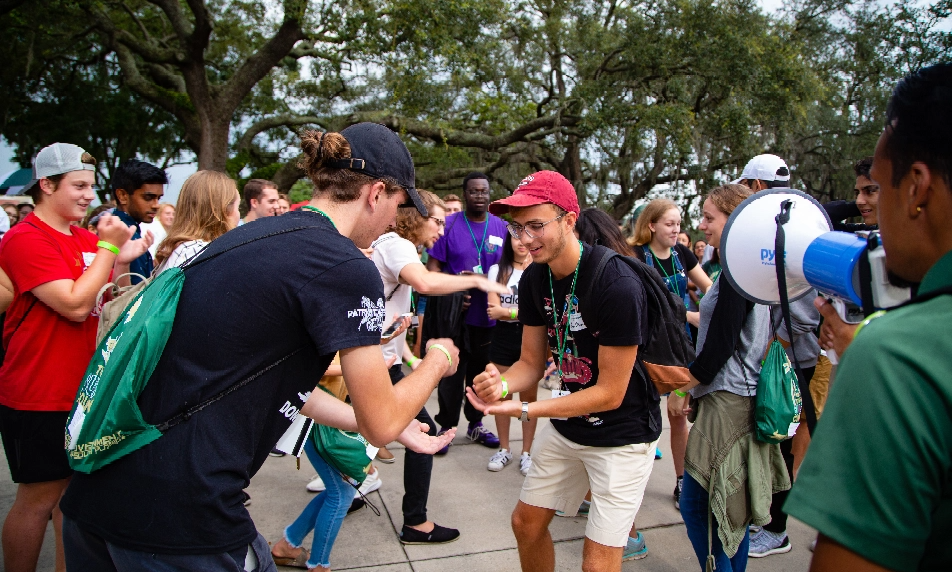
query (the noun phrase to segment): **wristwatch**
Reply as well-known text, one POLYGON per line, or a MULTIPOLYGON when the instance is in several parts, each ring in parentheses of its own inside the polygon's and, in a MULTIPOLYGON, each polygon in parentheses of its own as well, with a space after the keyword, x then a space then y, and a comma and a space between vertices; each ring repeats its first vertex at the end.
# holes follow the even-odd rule
POLYGON ((528 410, 529 402, 522 402, 522 412, 520 417, 520 421, 524 423, 529 421, 528 412, 528 410))

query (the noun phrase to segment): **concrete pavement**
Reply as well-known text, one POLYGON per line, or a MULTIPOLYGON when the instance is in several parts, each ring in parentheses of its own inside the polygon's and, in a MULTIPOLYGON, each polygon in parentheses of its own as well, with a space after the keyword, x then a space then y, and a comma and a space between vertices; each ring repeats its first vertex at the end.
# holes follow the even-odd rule
MULTIPOLYGON (((383 480, 382 488, 367 497, 382 513, 378 517, 368 508, 349 516, 344 523, 330 559, 334 570, 393 572, 518 572, 519 560, 508 518, 516 503, 523 478, 518 469, 518 454, 521 449, 521 423, 511 422, 515 460, 498 474, 485 469, 493 450, 470 442, 461 431, 447 456, 436 457, 429 501, 429 518, 442 525, 461 529, 461 538, 453 543, 436 546, 402 546, 396 537, 402 525, 403 453, 401 445, 390 446, 397 460, 393 465, 377 464, 383 480)), ((646 559, 623 563, 623 571, 663 572, 700 570, 678 511, 674 508, 671 495, 675 482, 666 422, 660 443, 665 458, 656 461, 637 521, 650 550, 646 559)), ((253 499, 249 510, 259 531, 272 543, 280 538, 283 530, 313 497, 304 487, 315 473, 305 458, 299 471, 293 458, 269 458, 247 489, 253 499)), ((807 549, 816 532, 791 518, 788 528, 794 550, 785 554, 750 560, 748 569, 754 572, 803 572, 808 570, 811 554, 807 549)), ((557 571, 580 570, 585 518, 555 518, 550 528, 556 546, 557 571)), ((0 514, 6 515, 16 491, 4 460, 0 469, 0 514)), ((38 570, 53 570, 52 528, 48 529, 38 570)), ((427 405, 433 415, 437 407, 435 393, 427 405)), ((487 418, 486 424, 496 433, 495 421, 487 418)))

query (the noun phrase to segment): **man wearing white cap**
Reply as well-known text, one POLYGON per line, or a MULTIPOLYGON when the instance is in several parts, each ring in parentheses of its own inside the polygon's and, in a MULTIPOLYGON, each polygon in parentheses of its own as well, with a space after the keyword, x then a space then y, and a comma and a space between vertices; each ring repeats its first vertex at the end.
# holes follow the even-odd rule
POLYGON ((751 159, 745 166, 739 179, 732 181, 733 184, 742 184, 757 192, 765 189, 789 186, 790 178, 790 171, 785 161, 776 155, 768 154, 761 154, 751 159))
POLYGON ((99 236, 70 223, 85 218, 88 206, 94 198, 95 159, 78 146, 58 142, 41 150, 34 162, 35 183, 29 189, 37 208, 4 236, 0 251, 0 266, 13 282, 15 296, 7 311, 2 340, 7 352, 0 372, 0 433, 13 480, 18 483, 16 499, 4 522, 2 539, 5 569, 9 572, 35 570, 47 523, 52 516, 57 543, 57 569, 64 569, 61 535, 62 516, 57 505, 72 473, 63 444, 66 421, 82 377, 94 351, 98 317, 95 307, 98 291, 106 284, 115 266, 120 272, 149 246, 140 241, 128 242, 133 230, 112 215, 104 215, 98 226, 99 236))

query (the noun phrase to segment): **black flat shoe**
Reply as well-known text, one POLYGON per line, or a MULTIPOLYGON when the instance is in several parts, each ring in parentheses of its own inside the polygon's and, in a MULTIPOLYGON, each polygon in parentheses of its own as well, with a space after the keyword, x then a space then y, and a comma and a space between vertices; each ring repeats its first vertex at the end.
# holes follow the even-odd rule
POLYGON ((400 536, 400 543, 407 545, 416 545, 443 544, 455 541, 461 536, 459 530, 443 527, 434 523, 434 529, 428 533, 423 532, 404 525, 400 536))

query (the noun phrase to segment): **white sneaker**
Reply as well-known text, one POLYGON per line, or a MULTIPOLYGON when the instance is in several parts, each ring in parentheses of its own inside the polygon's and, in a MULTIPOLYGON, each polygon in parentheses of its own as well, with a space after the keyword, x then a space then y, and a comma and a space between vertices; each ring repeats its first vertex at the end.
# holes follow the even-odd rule
POLYGON ((326 486, 319 475, 315 475, 315 477, 308 483, 306 487, 307 491, 317 493, 326 490, 326 486))
POLYGON ((512 461, 512 453, 505 449, 501 449, 493 455, 488 464, 488 470, 494 472, 500 471, 512 461))
POLYGON ((379 470, 368 475, 359 488, 359 493, 365 496, 379 489, 382 485, 382 480, 379 475, 379 470))
POLYGON ((526 477, 532 465, 532 460, 530 454, 523 452, 520 457, 520 473, 526 477))

